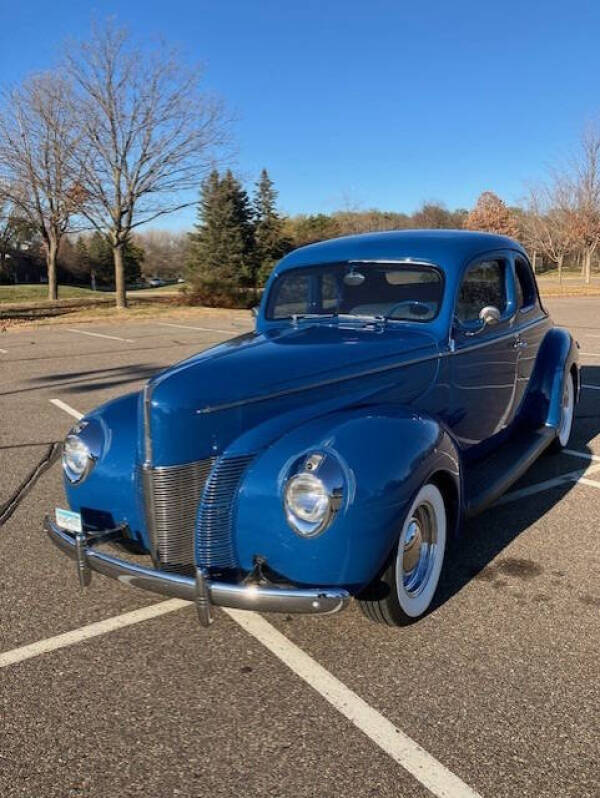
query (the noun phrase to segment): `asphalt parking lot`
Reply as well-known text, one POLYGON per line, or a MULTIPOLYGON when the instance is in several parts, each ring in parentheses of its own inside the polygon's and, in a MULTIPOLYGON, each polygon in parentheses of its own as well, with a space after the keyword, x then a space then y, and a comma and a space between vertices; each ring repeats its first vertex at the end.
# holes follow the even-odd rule
POLYGON ((0 676, 2 715, 0 734, 0 796, 52 796, 401 796, 598 796, 600 792, 600 328, 600 299, 566 298, 546 302, 556 322, 570 328, 580 343, 584 387, 568 454, 544 456, 497 505, 466 525, 461 547, 452 553, 436 610, 419 623, 399 631, 370 624, 355 607, 333 617, 237 616, 219 611, 210 631, 199 627, 193 606, 171 603, 98 576, 83 594, 77 586, 74 565, 51 546, 40 529, 43 515, 64 503, 59 463, 43 470, 45 459, 71 426, 73 413, 84 413, 104 401, 139 387, 158 369, 250 327, 250 318, 153 323, 60 325, 10 332, 0 337, 0 509, 40 465, 43 472, 5 513, 0 528, 0 676))

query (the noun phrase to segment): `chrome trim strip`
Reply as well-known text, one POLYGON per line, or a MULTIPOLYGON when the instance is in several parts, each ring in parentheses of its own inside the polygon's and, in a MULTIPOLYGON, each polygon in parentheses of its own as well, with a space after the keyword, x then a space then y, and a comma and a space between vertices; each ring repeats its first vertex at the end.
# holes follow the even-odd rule
POLYGON ((439 270, 442 270, 440 266, 434 262, 424 259, 417 259, 405 258, 395 259, 391 258, 379 259, 374 258, 372 259, 355 259, 344 261, 349 264, 356 264, 360 263, 365 264, 373 263, 378 264, 403 265, 407 265, 435 267, 439 270))
POLYGON ((154 492, 152 489, 152 469, 149 463, 144 463, 141 468, 140 472, 144 512, 149 540, 151 557, 155 565, 158 565, 158 554, 157 537, 155 525, 155 519, 156 515, 154 503, 154 492))
POLYGON ((143 395, 143 421, 144 443, 144 452, 145 466, 150 467, 152 462, 152 443, 150 426, 151 420, 151 407, 152 387, 150 381, 145 384, 143 395))
MULTIPOLYGON (((204 598, 214 605, 255 611, 314 614, 330 614, 344 609, 350 601, 350 594, 344 589, 335 587, 311 588, 280 588, 272 585, 242 584, 216 582, 204 578, 202 590, 207 590, 204 598)), ((167 596, 180 598, 195 603, 199 595, 196 578, 184 576, 171 572, 160 571, 136 565, 96 550, 90 540, 82 550, 86 565, 92 570, 129 585, 167 596)), ((77 560, 75 538, 60 528, 50 517, 45 516, 44 529, 53 543, 70 558, 77 560)))

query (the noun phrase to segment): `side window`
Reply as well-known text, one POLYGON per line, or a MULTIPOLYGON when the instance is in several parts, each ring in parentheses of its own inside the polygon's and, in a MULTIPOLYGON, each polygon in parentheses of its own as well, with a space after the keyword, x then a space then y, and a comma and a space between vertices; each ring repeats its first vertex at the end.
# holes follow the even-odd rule
POLYGON ((536 291, 534 279, 530 266, 523 258, 515 258, 515 272, 516 280, 515 280, 517 299, 517 307, 521 309, 527 309, 535 305, 536 299, 536 291))
POLYGON ((338 307, 338 296, 337 281, 335 275, 331 273, 327 273, 322 276, 321 283, 321 303, 323 311, 336 311, 338 307))
POLYGON ((490 260, 481 262, 471 267, 465 275, 459 293, 456 306, 456 316, 460 322, 473 322, 478 320, 480 311, 486 306, 495 306, 503 316, 507 306, 506 285, 506 263, 502 260, 490 260))

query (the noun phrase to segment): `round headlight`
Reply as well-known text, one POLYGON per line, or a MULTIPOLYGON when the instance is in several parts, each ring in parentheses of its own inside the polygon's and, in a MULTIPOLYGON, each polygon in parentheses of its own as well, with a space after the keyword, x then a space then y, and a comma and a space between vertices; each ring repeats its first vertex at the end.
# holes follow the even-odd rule
POLYGON ((338 459, 330 453, 315 451, 301 456, 292 466, 283 493, 283 501, 287 522, 296 533, 303 537, 315 537, 330 526, 342 504, 345 480, 343 471, 338 459))
POLYGON ((69 434, 65 440, 63 448, 62 462, 65 473, 71 483, 76 483, 80 481, 87 475, 93 463, 93 459, 87 444, 76 434, 69 434))
POLYGON ((308 473, 303 473, 292 478, 289 482, 286 489, 286 504, 290 511, 300 519, 310 523, 320 523, 328 514, 330 507, 330 500, 324 483, 317 477, 308 473))

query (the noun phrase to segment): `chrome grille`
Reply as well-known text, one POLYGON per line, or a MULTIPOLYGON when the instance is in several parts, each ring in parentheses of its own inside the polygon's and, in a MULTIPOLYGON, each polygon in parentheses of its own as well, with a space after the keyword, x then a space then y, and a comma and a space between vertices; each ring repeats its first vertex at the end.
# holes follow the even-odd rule
POLYGON ((198 564, 208 567, 234 568, 238 565, 233 548, 232 535, 232 527, 234 503, 238 487, 243 474, 254 455, 239 455, 241 456, 223 457, 218 460, 207 481, 203 492, 196 536, 196 556, 198 564))
POLYGON ((188 570, 194 567, 194 533, 199 502, 208 477, 215 463, 215 457, 180 466, 143 468, 143 479, 147 520, 154 561, 160 566, 177 570, 188 570))

